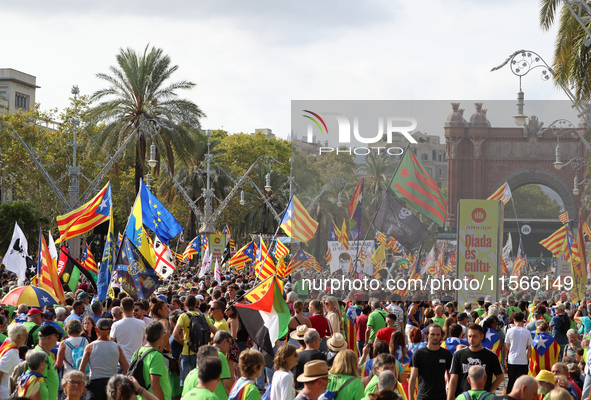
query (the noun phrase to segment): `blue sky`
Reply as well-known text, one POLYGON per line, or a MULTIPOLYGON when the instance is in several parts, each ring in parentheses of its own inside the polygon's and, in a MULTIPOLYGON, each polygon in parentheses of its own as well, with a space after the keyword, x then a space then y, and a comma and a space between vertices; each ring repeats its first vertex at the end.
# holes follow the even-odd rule
MULTIPOLYGON (((195 89, 181 94, 197 103, 208 116, 203 121, 203 128, 227 130, 231 132, 252 132, 256 128, 270 128, 280 137, 287 137, 290 129, 290 104, 291 100, 509 100, 514 99, 518 88, 517 78, 507 68, 491 74, 490 69, 505 60, 509 54, 518 49, 534 50, 551 63, 555 29, 544 33, 538 26, 538 0, 484 2, 464 0, 363 1, 337 0, 318 2, 258 1, 133 1, 117 2, 110 0, 95 2, 34 0, 27 2, 3 2, 3 38, 0 67, 12 68, 37 76, 37 100, 44 109, 67 106, 71 85, 78 84, 82 94, 90 94, 104 85, 95 75, 115 64, 115 56, 121 46, 141 50, 149 43, 164 50, 179 67, 174 80, 188 79, 198 84, 195 89)), ((527 99, 545 100, 566 98, 550 83, 529 75, 522 83, 527 99)))

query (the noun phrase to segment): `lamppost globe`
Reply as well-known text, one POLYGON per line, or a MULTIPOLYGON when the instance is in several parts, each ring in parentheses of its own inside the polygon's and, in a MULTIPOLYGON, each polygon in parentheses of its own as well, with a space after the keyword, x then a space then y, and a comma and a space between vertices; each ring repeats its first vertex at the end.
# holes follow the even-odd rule
POLYGON ((264 187, 264 188, 266 192, 270 192, 272 188, 270 182, 270 173, 267 173, 266 178, 266 183, 264 187))
POLYGON ((579 195, 580 191, 578 188, 574 188, 572 191, 572 192, 575 196, 579 195))

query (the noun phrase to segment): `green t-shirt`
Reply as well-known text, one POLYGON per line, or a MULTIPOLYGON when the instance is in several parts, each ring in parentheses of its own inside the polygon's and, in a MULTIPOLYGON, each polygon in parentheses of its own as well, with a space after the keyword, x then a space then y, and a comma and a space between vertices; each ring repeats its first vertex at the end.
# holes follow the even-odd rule
MULTIPOLYGON (((482 400, 487 400, 491 398, 491 397, 495 395, 484 390, 469 390, 468 393, 470 395, 470 399, 473 400, 477 400, 481 399, 482 400), (488 393, 488 395, 481 397, 483 398, 479 397, 484 393, 488 393)), ((462 393, 456 397, 456 400, 466 400, 464 393, 462 393)))
POLYGON ((0 345, 3 344, 4 341, 6 340, 7 336, 1 333, 0 334, 0 345))
POLYGON ((445 320, 445 318, 441 317, 442 318, 437 317, 433 317, 432 320, 434 323, 442 327, 443 327, 445 320))
MULTIPOLYGON (((27 329, 28 334, 37 324, 34 323, 36 322, 28 321, 26 322, 24 322, 23 324, 27 329)), ((37 344, 38 342, 38 336, 39 328, 37 328, 33 334, 33 338, 34 344, 37 344)))
MULTIPOLYGON (((370 395, 376 392, 378 380, 378 376, 374 375, 365 388, 364 392, 364 396, 362 400, 369 400, 370 395)), ((403 372, 401 367, 399 363, 396 363, 400 366, 400 370, 399 373, 403 372)), ((397 389, 393 391, 398 394, 397 389)))
POLYGON ((373 343, 375 339, 376 334, 378 330, 386 327, 386 323, 385 318, 388 313, 382 310, 376 310, 371 313, 368 318, 367 326, 371 326, 372 327, 370 335, 368 342, 373 343))
MULTIPOLYGON (((222 370, 220 380, 214 392, 219 400, 228 400, 228 395, 225 390, 223 383, 223 379, 227 379, 231 377, 229 366, 226 356, 222 353, 218 351, 218 355, 222 363, 222 370)), ((198 369, 197 367, 191 370, 185 379, 183 386, 183 390, 182 395, 183 397, 198 386, 198 369)))
MULTIPOLYGON (((360 379, 356 378, 344 388, 340 392, 335 400, 361 400, 364 396, 364 390, 363 385, 360 379)), ((352 376, 342 374, 338 374, 334 375, 332 373, 329 377, 329 381, 328 385, 327 390, 334 392, 338 391, 352 376)))
POLYGON ((303 280, 300 280, 293 283, 293 290, 297 293, 300 298, 305 297, 307 297, 309 293, 308 288, 309 290, 309 285, 304 285, 303 280))
MULTIPOLYGON (((45 383, 47 387, 48 395, 50 399, 58 399, 59 379, 58 374, 55 365, 55 358, 53 353, 47 353, 48 359, 46 363, 46 367, 43 373, 43 377, 45 378, 45 383)), ((45 351, 41 346, 37 345, 34 349, 45 351)))
MULTIPOLYGON (((147 386, 150 382, 150 375, 156 375, 160 376, 160 385, 161 385, 165 400, 170 400, 172 396, 172 390, 170 385, 168 369, 165 362, 164 356, 158 351, 151 351, 143 360, 143 368, 144 380, 147 386)), ((139 353, 139 357, 145 354, 152 347, 146 346, 140 348, 139 353)), ((152 394, 154 389, 150 386, 148 390, 152 394)), ((135 359, 136 353, 133 354, 132 361, 135 359)), ((138 399, 142 399, 144 398, 138 395, 138 399)))
POLYGON ((507 316, 510 317, 513 313, 514 312, 521 312, 521 309, 515 306, 510 306, 508 307, 507 308, 507 316))
POLYGON ((485 309, 481 307, 479 307, 474 310, 478 315, 480 317, 485 313, 485 309))
POLYGON ((195 388, 184 394, 182 395, 183 399, 200 400, 218 400, 218 397, 207 389, 203 388, 195 388))

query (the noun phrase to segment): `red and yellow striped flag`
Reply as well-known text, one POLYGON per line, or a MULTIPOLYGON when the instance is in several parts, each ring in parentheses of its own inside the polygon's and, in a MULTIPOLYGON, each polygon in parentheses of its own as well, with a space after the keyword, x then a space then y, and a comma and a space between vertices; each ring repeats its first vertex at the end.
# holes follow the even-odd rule
POLYGON ((66 214, 57 216, 56 218, 58 225, 60 236, 56 241, 56 245, 62 241, 70 239, 89 231, 100 224, 106 221, 110 218, 111 202, 112 204, 110 182, 108 182, 102 190, 91 200, 80 207, 66 214))
POLYGON ((487 200, 501 200, 505 205, 511 199, 512 195, 510 188, 507 182, 506 182, 500 187, 490 196, 489 196, 487 200))
POLYGON ((591 240, 591 230, 587 222, 583 222, 583 230, 585 234, 586 234, 588 239, 591 240))
POLYGON ((86 248, 85 254, 86 256, 83 261, 83 266, 88 270, 98 275, 98 268, 96 262, 88 245, 89 244, 85 244, 86 248))
POLYGON ((288 254, 289 254, 289 250, 285 244, 284 244, 279 240, 277 240, 274 255, 277 260, 281 260, 282 259, 288 254))
POLYGON ((554 338, 550 335, 548 333, 542 332, 535 337, 533 341, 532 352, 530 358, 529 371, 529 375, 536 376, 543 369, 550 371, 552 366, 557 363, 560 351, 560 347, 554 338))
POLYGON ((42 230, 40 230, 39 250, 38 259, 38 263, 39 279, 38 283, 41 288, 45 289, 55 296, 62 304, 65 300, 65 295, 59 279, 57 269, 52 259, 46 242, 43 235, 42 230))
POLYGON ((313 219, 308 213, 306 209, 298 199, 296 196, 292 196, 281 222, 280 226, 287 235, 292 238, 306 243, 313 238, 318 227, 318 222, 313 219))
POLYGON ((339 234, 338 241, 344 246, 344 250, 347 251, 349 250, 348 237, 347 227, 346 224, 345 220, 343 220, 343 224, 339 234))
POLYGON ((263 280, 275 274, 276 268, 273 260, 269 254, 268 256, 268 250, 264 241, 261 236, 259 244, 259 248, 257 250, 257 254, 255 266, 255 272, 258 279, 263 280))
POLYGON ((395 238, 391 237, 388 242, 386 246, 386 249, 392 249, 393 254, 394 253, 398 253, 402 252, 402 248, 399 243, 395 238))
POLYGON ((384 234, 377 229, 375 231, 375 240, 379 243, 386 245, 386 238, 385 234, 384 234))
POLYGON ((568 212, 564 212, 558 216, 559 220, 564 224, 567 224, 569 220, 569 217, 568 212))
POLYGON ((543 246, 553 253, 557 258, 567 250, 567 226, 563 225, 562 227, 545 239, 539 242, 543 246))

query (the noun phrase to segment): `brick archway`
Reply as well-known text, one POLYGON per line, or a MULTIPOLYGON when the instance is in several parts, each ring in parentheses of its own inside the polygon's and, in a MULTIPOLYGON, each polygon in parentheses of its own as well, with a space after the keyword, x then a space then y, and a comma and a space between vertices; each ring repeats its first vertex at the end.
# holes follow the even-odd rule
POLYGON ((548 187, 554 190, 561 198, 564 204, 565 210, 573 217, 578 215, 578 204, 576 196, 572 193, 572 187, 557 174, 551 171, 535 168, 524 168, 511 173, 497 182, 496 187, 500 187, 504 182, 508 182, 513 192, 520 187, 530 184, 540 184, 548 187))
MULTIPOLYGON (((540 184, 550 187, 560 195, 570 216, 576 216, 580 202, 580 196, 573 196, 572 188, 575 171, 568 165, 559 170, 554 168, 556 139, 550 131, 540 130, 535 117, 531 118, 530 125, 525 129, 518 127, 492 127, 486 116, 487 110, 482 108, 483 103, 475 103, 475 111, 468 121, 463 118, 464 110, 459 108, 461 103, 452 103, 452 111, 444 125, 446 144, 446 155, 448 162, 448 220, 452 227, 456 225, 458 199, 486 199, 502 184, 507 180, 512 190, 527 184, 540 184)), ((563 162, 572 158, 584 156, 584 151, 578 140, 566 134, 559 138, 563 162)), ((578 172, 581 180, 584 168, 578 172)), ((579 130, 584 132, 584 127, 580 125, 579 130)))

